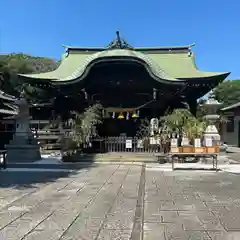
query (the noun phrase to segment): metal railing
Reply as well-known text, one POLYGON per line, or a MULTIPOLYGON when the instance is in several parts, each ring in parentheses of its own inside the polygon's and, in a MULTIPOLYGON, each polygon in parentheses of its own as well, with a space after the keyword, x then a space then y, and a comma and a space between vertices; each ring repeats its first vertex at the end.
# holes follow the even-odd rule
POLYGON ((161 150, 161 145, 159 144, 151 144, 149 140, 150 139, 142 139, 135 137, 130 138, 128 137, 101 137, 103 138, 94 139, 92 140, 92 144, 94 144, 94 142, 99 142, 100 148, 101 148, 103 152, 116 152, 143 153, 147 153, 160 152, 161 150))

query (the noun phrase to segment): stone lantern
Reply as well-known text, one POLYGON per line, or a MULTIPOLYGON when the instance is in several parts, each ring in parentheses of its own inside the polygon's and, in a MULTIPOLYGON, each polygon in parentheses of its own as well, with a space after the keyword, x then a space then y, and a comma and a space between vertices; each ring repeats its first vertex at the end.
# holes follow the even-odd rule
POLYGON ((16 105, 18 110, 18 114, 15 117, 15 133, 12 140, 10 142, 6 147, 7 153, 7 161, 28 162, 32 162, 41 159, 40 150, 37 140, 31 130, 29 124, 30 117, 29 110, 29 105, 25 98, 23 94, 21 94, 20 98, 15 101, 15 105, 16 105))
POLYGON ((213 93, 211 90, 209 98, 203 105, 207 112, 207 115, 205 115, 205 120, 206 118, 209 122, 209 124, 206 129, 204 135, 204 140, 205 146, 210 145, 207 143, 211 142, 213 146, 219 145, 220 143, 220 136, 218 130, 216 126, 217 122, 220 118, 220 115, 217 114, 218 108, 219 110, 222 105, 223 104, 219 102, 214 98, 213 93))

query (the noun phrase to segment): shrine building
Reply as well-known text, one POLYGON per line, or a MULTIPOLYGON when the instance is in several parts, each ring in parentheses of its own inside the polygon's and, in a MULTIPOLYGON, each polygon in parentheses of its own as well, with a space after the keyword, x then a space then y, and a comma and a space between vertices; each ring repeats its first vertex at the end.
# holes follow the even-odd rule
POLYGON ((105 47, 94 48, 65 46, 65 52, 57 69, 53 71, 37 74, 19 74, 19 77, 28 84, 41 88, 49 92, 52 97, 51 103, 46 104, 32 109, 33 120, 46 120, 50 119, 55 115, 60 115, 63 119, 67 119, 72 110, 81 112, 88 106, 99 102, 103 106, 105 119, 99 130, 100 136, 118 136, 124 133, 129 136, 134 136, 140 119, 146 118, 150 119, 156 117, 162 116, 168 110, 184 107, 187 102, 192 113, 196 115, 197 100, 219 84, 229 75, 229 72, 205 72, 198 69, 195 63, 195 57, 192 49, 193 45, 173 47, 135 47, 128 44, 117 32, 116 37, 110 44, 105 47))

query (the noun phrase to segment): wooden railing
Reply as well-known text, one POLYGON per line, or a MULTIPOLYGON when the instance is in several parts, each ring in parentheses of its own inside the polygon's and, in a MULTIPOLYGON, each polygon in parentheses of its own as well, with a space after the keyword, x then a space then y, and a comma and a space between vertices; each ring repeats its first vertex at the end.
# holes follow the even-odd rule
MULTIPOLYGON (((163 149, 159 143, 152 144, 149 138, 143 139, 136 137, 122 137, 116 136, 118 137, 98 137, 90 139, 89 144, 82 144, 82 148, 84 151, 97 152, 118 152, 147 153, 151 153, 162 152, 163 149)), ((71 129, 65 129, 61 131, 57 129, 45 130, 34 130, 32 131, 35 136, 38 140, 42 148, 47 149, 61 149, 61 138, 63 137, 68 138, 68 132, 71 136, 71 129)), ((4 134, 8 133, 13 135, 13 131, 4 131, 4 134)), ((4 144, 8 144, 7 142, 4 144)))

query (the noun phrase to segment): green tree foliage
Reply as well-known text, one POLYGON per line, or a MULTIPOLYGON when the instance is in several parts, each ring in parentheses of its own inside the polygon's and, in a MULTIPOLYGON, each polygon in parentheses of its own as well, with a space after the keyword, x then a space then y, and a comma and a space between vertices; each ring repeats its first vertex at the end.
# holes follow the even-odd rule
MULTIPOLYGON (((161 142, 162 146, 164 146, 166 152, 170 142, 170 137, 173 133, 178 134, 180 138, 184 135, 187 136, 191 143, 193 143, 194 138, 202 138, 203 134, 206 129, 208 122, 204 118, 200 118, 193 116, 189 109, 190 108, 179 108, 181 109, 176 109, 171 112, 166 112, 164 116, 159 118, 159 128, 157 132, 155 132, 154 136, 159 138, 161 142)), ((145 139, 150 137, 150 122, 147 120, 143 120, 139 126, 138 135, 139 138, 145 139)))
POLYGON ((31 56, 26 54, 20 53, 15 53, 11 54, 5 55, 0 55, 0 71, 4 72, 5 71, 9 71, 17 73, 24 73, 22 74, 31 73, 38 73, 51 71, 56 69, 59 64, 57 61, 49 58, 31 56))
POLYGON ((69 131, 66 131, 66 133, 62 140, 62 142, 63 150, 67 150, 73 147, 78 149, 84 144, 88 144, 91 140, 92 137, 96 137, 97 135, 97 131, 96 127, 97 125, 102 123, 102 107, 100 104, 96 104, 92 106, 91 106, 84 111, 83 113, 73 112, 72 113, 72 118, 71 118, 65 123, 65 127, 67 127, 69 131))
MULTIPOLYGON (((28 55, 21 53, 15 53, 11 54, 5 55, 0 55, 0 73, 3 73, 4 83, 1 88, 7 93, 13 95, 19 95, 19 90, 21 89, 22 83, 18 77, 17 78, 17 74, 39 73, 51 71, 57 68, 60 63, 52 59, 41 57, 36 57, 28 55)), ((34 87, 28 87, 27 91, 29 98, 36 96, 40 97, 46 95, 42 90, 34 87)))
POLYGON ((223 103, 223 107, 228 106, 235 103, 240 102, 240 80, 231 80, 221 83, 216 89, 215 87, 214 93, 215 97, 219 102, 223 103))
POLYGON ((190 109, 183 109, 179 108, 181 109, 176 109, 170 114, 168 114, 162 117, 161 120, 163 126, 167 128, 169 132, 175 132, 179 134, 182 134, 184 126, 191 120, 194 118, 194 117, 189 110, 190 109))
POLYGON ((143 138, 148 137, 150 133, 150 123, 149 119, 145 118, 143 119, 141 119, 136 133, 136 137, 141 138, 139 139, 143 138))
POLYGON ((72 126, 71 130, 73 134, 73 139, 77 144, 88 143, 92 137, 97 137, 97 133, 96 126, 102 122, 101 118, 102 112, 101 113, 102 107, 100 104, 94 104, 96 105, 91 106, 88 108, 82 113, 73 112, 73 118, 70 120, 72 124, 72 126))

